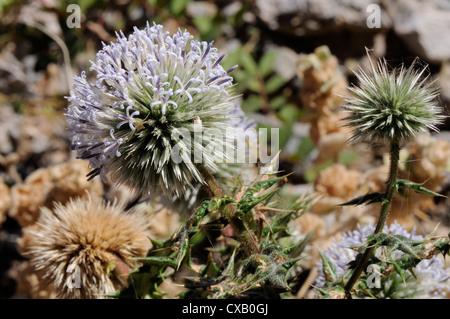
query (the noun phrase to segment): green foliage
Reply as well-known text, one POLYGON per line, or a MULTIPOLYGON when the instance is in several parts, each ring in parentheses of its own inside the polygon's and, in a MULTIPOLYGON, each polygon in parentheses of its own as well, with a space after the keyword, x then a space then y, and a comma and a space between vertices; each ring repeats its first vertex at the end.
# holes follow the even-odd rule
POLYGON ((440 194, 427 189, 421 185, 425 184, 426 183, 415 183, 408 180, 401 179, 397 179, 397 181, 395 185, 396 190, 407 189, 411 189, 417 193, 422 194, 434 196, 442 197, 446 198, 446 196, 440 194))
POLYGON ((441 237, 429 236, 423 240, 413 240, 401 235, 395 235, 383 233, 379 233, 368 237, 365 243, 360 247, 353 247, 362 253, 358 254, 355 260, 350 263, 348 269, 342 276, 338 276, 335 271, 332 263, 327 259, 325 255, 321 254, 322 259, 323 271, 325 275, 326 283, 324 287, 320 288, 315 288, 320 292, 322 298, 345 298, 344 292, 345 284, 348 280, 354 268, 362 254, 368 247, 373 246, 380 249, 383 249, 383 253, 377 257, 372 257, 368 263, 371 267, 372 271, 368 271, 369 268, 363 273, 353 289, 351 293, 353 298, 372 298, 379 299, 389 298, 396 299, 415 298, 421 294, 426 293, 417 280, 413 269, 424 259, 430 259, 438 254, 449 255, 450 249, 450 239, 441 237), (374 279, 379 280, 379 284, 374 286, 374 279))
POLYGON ((282 77, 274 72, 273 68, 276 58, 276 51, 270 50, 264 53, 259 58, 253 53, 252 41, 256 41, 258 34, 254 39, 249 41, 249 44, 240 47, 226 56, 223 64, 225 68, 235 65, 239 65, 239 68, 235 70, 233 74, 237 83, 235 89, 237 93, 242 95, 243 99, 242 104, 242 109, 246 112, 258 112, 267 113, 274 112, 284 124, 280 129, 280 147, 284 146, 292 134, 292 124, 303 115, 297 106, 289 102, 285 96, 280 92, 287 83, 282 77))
POLYGON ((130 286, 113 296, 117 298, 162 298, 166 293, 159 287, 167 278, 171 278, 186 288, 179 298, 246 298, 250 297, 271 298, 291 290, 290 283, 298 274, 294 266, 301 259, 305 248, 312 237, 312 232, 299 240, 289 233, 289 223, 302 215, 311 205, 312 199, 308 197, 298 199, 283 209, 279 207, 275 198, 285 182, 287 176, 279 176, 275 173, 265 172, 248 186, 243 186, 233 191, 231 196, 214 197, 203 202, 172 238, 164 242, 152 240, 153 246, 146 257, 139 259, 144 265, 130 275, 130 286), (251 255, 246 254, 243 246, 237 241, 233 240, 234 236, 226 239, 227 245, 223 244, 223 231, 228 223, 219 212, 228 205, 234 205, 236 213, 257 236, 259 252, 251 255), (210 248, 204 249, 206 243, 210 248))

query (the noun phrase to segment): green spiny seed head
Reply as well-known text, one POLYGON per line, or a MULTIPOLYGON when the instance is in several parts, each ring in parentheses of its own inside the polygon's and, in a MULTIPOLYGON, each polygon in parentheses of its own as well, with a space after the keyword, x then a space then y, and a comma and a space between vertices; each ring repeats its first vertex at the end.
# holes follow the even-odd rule
POLYGON ((436 98, 439 94, 433 82, 428 81, 429 75, 423 77, 427 67, 417 68, 415 62, 408 68, 402 67, 390 71, 385 60, 380 60, 375 67, 371 62, 371 74, 368 74, 361 69, 355 73, 360 85, 348 88, 354 95, 346 99, 344 106, 351 114, 343 120, 349 121, 345 125, 354 129, 351 141, 356 142, 368 141, 373 142, 389 142, 409 139, 421 132, 427 132, 431 129, 437 132, 437 125, 443 120, 442 109, 437 103, 436 98))

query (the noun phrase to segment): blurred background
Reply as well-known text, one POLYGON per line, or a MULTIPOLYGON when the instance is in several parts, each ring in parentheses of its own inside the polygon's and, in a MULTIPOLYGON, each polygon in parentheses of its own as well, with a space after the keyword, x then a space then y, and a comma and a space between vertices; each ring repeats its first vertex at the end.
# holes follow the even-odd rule
MULTIPOLYGON (((73 76, 88 70, 102 44, 115 41, 115 31, 122 30, 126 36, 136 27, 142 29, 147 22, 161 24, 172 33, 184 28, 201 40, 214 42, 220 53, 226 54, 223 64, 225 69, 237 64, 239 68, 232 72, 243 111, 261 127, 279 127, 280 169, 292 173, 285 196, 298 196, 309 189, 322 196, 298 226, 302 233, 316 227, 315 243, 318 247, 325 246, 335 234, 354 228, 358 223, 374 222, 378 207, 336 208, 338 204, 366 192, 382 190, 387 172, 387 160, 384 145, 347 145, 349 133, 340 120, 345 116, 340 107, 349 85, 356 84, 353 71, 370 66, 367 48, 372 58, 384 57, 391 66, 410 65, 417 57, 420 66, 428 65, 430 77, 441 90, 440 101, 447 113, 450 103, 450 0, 293 0, 205 1, 183 0, 112 1, 94 0, 68 1, 47 0, 25 1, 0 0, 0 298, 27 297, 25 284, 18 279, 26 267, 20 251, 21 228, 32 226, 39 215, 39 207, 52 205, 55 200, 63 202, 88 188, 107 198, 108 185, 85 184, 85 167, 66 166, 72 159, 64 115, 73 76)), ((445 195, 449 193, 450 123, 448 119, 432 137, 423 136, 405 145, 401 155, 403 175, 445 195)), ((391 217, 419 233, 431 232, 438 224, 438 231, 444 234, 450 230, 449 200, 411 195, 397 198, 391 217)))

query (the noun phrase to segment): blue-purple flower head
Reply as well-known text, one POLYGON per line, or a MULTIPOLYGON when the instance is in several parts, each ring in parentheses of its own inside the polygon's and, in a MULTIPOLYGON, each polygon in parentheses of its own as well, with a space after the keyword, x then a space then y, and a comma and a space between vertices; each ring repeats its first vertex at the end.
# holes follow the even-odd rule
POLYGON ((198 165, 202 165, 212 171, 217 170, 216 158, 226 158, 227 146, 234 145, 236 136, 219 137, 211 131, 224 132, 232 126, 235 111, 232 90, 232 78, 228 74, 236 67, 226 70, 220 64, 224 56, 210 43, 194 40, 190 33, 180 30, 172 35, 163 31, 161 25, 148 26, 143 30, 136 29, 127 37, 121 32, 117 36, 117 42, 105 46, 98 52, 90 70, 96 73, 97 81, 89 83, 84 72, 77 78, 69 98, 70 103, 66 114, 72 133, 72 148, 77 151, 78 158, 88 159, 92 170, 88 175, 90 179, 98 175, 104 177, 109 173, 115 181, 129 185, 142 192, 147 192, 159 185, 163 190, 179 196, 196 183, 204 180, 198 165), (217 157, 203 154, 200 161, 191 160, 194 147, 204 148, 211 144, 219 153, 217 157), (182 161, 174 161, 172 157, 175 148, 182 161), (193 133, 201 126, 201 137, 193 133))
MULTIPOLYGON (((446 267, 443 259, 441 255, 437 255, 429 259, 423 259, 414 269, 414 273, 417 279, 410 275, 409 280, 394 287, 394 285, 386 288, 392 297, 401 298, 409 297, 418 298, 441 298, 445 297, 450 288, 450 268, 446 267)), ((343 234, 339 241, 332 242, 328 250, 323 253, 332 263, 338 276, 342 276, 348 269, 349 263, 355 259, 357 252, 351 247, 359 247, 366 242, 367 237, 373 234, 375 227, 372 225, 367 225, 362 227, 358 225, 356 230, 343 234)), ((384 227, 384 233, 388 233, 394 235, 402 235, 412 240, 419 241, 425 239, 414 232, 409 232, 396 222, 384 227)), ((319 274, 314 285, 319 288, 325 286, 325 277, 322 270, 321 262, 317 268, 319 274)), ((398 258, 404 253, 396 251, 392 253, 392 258, 398 258)), ((384 285, 393 284, 388 279, 384 285)), ((379 256, 380 251, 378 249, 375 255, 379 256)), ((395 273, 390 276, 396 276, 395 273)))

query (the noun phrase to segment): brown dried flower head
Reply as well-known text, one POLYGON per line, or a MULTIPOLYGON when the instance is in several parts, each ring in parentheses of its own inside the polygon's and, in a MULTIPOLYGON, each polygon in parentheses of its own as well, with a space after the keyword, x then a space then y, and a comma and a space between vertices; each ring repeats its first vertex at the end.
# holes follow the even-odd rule
POLYGON ((41 209, 41 215, 36 225, 25 229, 24 236, 28 241, 25 254, 30 258, 30 262, 43 277, 42 289, 54 288, 58 298, 101 298, 107 294, 111 294, 125 286, 128 273, 139 266, 134 257, 144 257, 151 246, 148 231, 148 223, 144 215, 133 211, 124 212, 121 204, 107 204, 101 199, 94 198, 72 200, 64 206, 56 203, 54 211, 47 208, 41 209))

